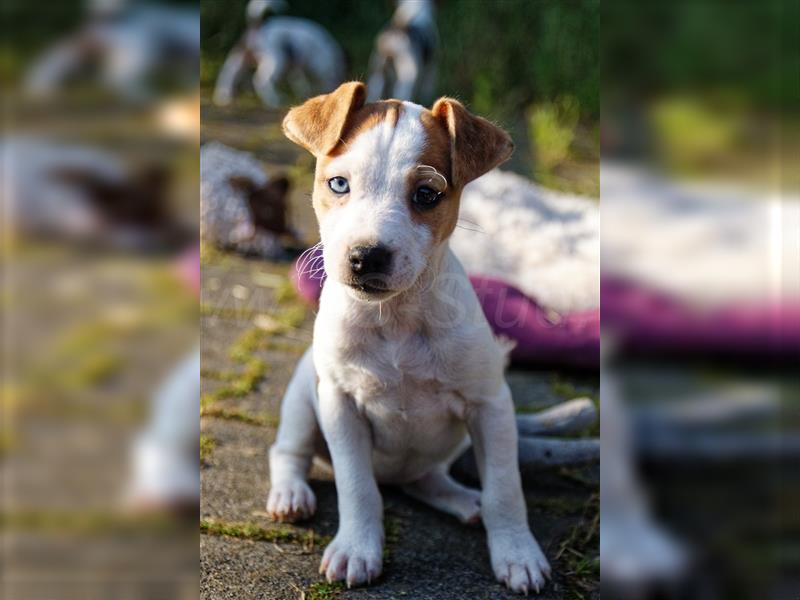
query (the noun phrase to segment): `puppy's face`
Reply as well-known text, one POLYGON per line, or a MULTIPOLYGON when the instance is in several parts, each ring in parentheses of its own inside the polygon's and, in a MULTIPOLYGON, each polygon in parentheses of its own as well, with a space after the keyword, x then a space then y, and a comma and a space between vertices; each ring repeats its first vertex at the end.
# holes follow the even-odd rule
POLYGON ((441 99, 429 110, 408 102, 388 101, 364 105, 365 88, 361 83, 347 83, 328 95, 317 97, 290 111, 284 122, 284 130, 289 138, 310 150, 317 158, 313 202, 319 222, 327 275, 346 286, 355 298, 366 301, 384 300, 411 287, 430 263, 435 250, 450 236, 457 222, 460 194, 464 185, 509 157, 513 146, 507 134, 487 121, 471 115, 455 100, 441 99))

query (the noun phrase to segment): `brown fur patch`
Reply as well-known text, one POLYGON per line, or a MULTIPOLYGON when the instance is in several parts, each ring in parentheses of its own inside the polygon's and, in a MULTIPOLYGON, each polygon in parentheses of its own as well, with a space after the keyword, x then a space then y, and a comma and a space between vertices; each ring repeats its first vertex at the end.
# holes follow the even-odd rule
POLYGON ((327 155, 339 144, 344 132, 348 127, 350 116, 364 105, 366 94, 366 88, 362 82, 349 82, 341 85, 333 92, 311 98, 301 105, 290 109, 283 121, 283 131, 290 140, 304 147, 317 157, 327 155))
POLYGON ((459 102, 451 98, 441 97, 431 109, 433 116, 441 121, 447 128, 451 142, 452 177, 455 183, 462 187, 507 160, 513 152, 514 146, 512 139, 505 131, 487 120, 472 114, 459 102))
POLYGON ((330 151, 329 156, 333 157, 338 156, 346 152, 348 144, 354 140, 360 135, 385 121, 395 127, 403 110, 402 102, 395 100, 387 100, 365 105, 352 112, 349 117, 346 127, 343 131, 338 144, 330 151))
POLYGON ((326 167, 334 158, 346 152, 348 144, 355 140, 358 136, 385 121, 395 126, 399 120, 402 110, 402 103, 395 100, 388 100, 362 106, 351 113, 337 145, 328 154, 317 157, 315 176, 315 187, 312 200, 314 209, 318 219, 322 219, 333 203, 339 201, 335 195, 327 189, 327 181, 325 177, 326 167))
MULTIPOLYGON (((433 168, 447 180, 447 187, 430 185, 438 191, 443 191, 443 197, 435 207, 423 211, 412 204, 412 197, 417 187, 426 184, 430 174, 419 171, 408 173, 406 195, 413 220, 429 228, 437 244, 451 235, 457 224, 461 191, 465 185, 503 162, 511 155, 514 145, 507 133, 483 118, 473 115, 459 102, 450 98, 440 98, 430 111, 424 110, 420 117, 426 132, 426 142, 418 163, 433 168)), ((403 109, 402 102, 391 100, 364 105, 365 87, 359 82, 350 82, 341 86, 330 94, 313 98, 302 105, 291 110, 284 121, 284 131, 290 139, 310 150, 317 158, 313 203, 318 219, 322 220, 332 205, 339 200, 328 190, 324 175, 328 162, 345 152, 350 142, 366 131, 385 121, 396 125, 403 109)))
MULTIPOLYGON (((421 115, 421 120, 426 133, 426 142, 418 164, 432 167, 446 179, 447 185, 443 196, 438 205, 428 210, 420 210, 412 204, 411 199, 416 188, 427 183, 430 175, 422 171, 409 174, 407 195, 412 218, 414 222, 423 224, 430 230, 437 244, 448 238, 455 228, 458 218, 461 188, 455 185, 452 179, 450 153, 450 141, 448 133, 442 122, 426 109, 421 115)), ((441 187, 437 186, 435 181, 429 186, 441 192, 441 187)))

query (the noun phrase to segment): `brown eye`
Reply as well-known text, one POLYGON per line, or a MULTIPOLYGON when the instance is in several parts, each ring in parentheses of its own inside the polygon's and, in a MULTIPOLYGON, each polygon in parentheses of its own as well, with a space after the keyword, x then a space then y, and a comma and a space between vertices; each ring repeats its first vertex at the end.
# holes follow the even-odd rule
POLYGON ((412 197, 412 201, 414 205, 423 210, 431 208, 438 204, 443 194, 427 186, 420 186, 414 193, 412 197))

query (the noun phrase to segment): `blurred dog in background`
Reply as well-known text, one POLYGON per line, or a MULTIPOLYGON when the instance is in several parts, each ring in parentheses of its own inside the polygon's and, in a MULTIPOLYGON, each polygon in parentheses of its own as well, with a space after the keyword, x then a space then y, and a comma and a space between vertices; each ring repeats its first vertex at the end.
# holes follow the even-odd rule
POLYGON ((378 36, 370 63, 370 74, 368 82, 371 102, 384 98, 394 98, 402 100, 417 100, 426 101, 432 99, 436 82, 436 55, 438 47, 438 34, 434 18, 434 8, 431 0, 398 0, 397 8, 390 22, 378 36))
POLYGON ((27 93, 36 97, 46 97, 55 93, 70 81, 83 75, 96 74, 102 86, 110 89, 126 101, 139 102, 153 98, 160 74, 166 74, 172 87, 193 88, 197 85, 200 48, 199 16, 197 10, 150 4, 139 4, 122 0, 91 0, 88 5, 86 22, 75 33, 53 46, 29 70, 25 83, 27 93))
POLYGON ((201 239, 218 247, 264 258, 283 258, 287 248, 299 245, 298 236, 289 223, 288 196, 290 184, 285 176, 268 177, 264 172, 260 163, 252 154, 234 149, 217 142, 210 142, 201 148, 201 239))
POLYGON ((9 182, 7 190, 11 218, 10 225, 21 235, 120 250, 153 251, 180 248, 195 236, 190 226, 182 223, 173 210, 169 198, 171 172, 167 166, 159 163, 142 164, 133 168, 119 157, 103 149, 90 146, 60 143, 38 138, 19 137, 6 140, 0 146, 7 159, 3 169, 5 180, 9 182))
POLYGON ((343 81, 345 72, 345 55, 338 43, 323 27, 309 20, 295 17, 273 15, 285 10, 287 6, 283 0, 251 0, 247 7, 247 28, 241 39, 228 56, 218 76, 214 93, 214 102, 220 106, 232 103, 238 81, 246 70, 254 69, 253 85, 262 102, 269 107, 278 107, 284 104, 284 99, 278 89, 279 84, 286 82, 294 95, 300 98, 332 90, 343 81))

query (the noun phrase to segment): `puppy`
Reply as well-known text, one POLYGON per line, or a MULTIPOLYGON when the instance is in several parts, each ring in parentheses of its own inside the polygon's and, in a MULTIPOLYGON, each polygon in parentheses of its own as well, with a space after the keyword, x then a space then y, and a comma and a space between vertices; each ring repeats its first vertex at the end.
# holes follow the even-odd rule
POLYGON ((162 94, 152 82, 160 79, 169 81, 171 85, 183 89, 196 88, 200 45, 199 11, 193 9, 147 4, 95 0, 89 3, 89 12, 84 22, 77 31, 51 48, 35 62, 26 74, 25 91, 31 96, 47 98, 58 92, 68 81, 96 67, 100 85, 114 92, 122 99, 133 102, 147 101, 160 98, 162 94))
POLYGON ((132 168, 120 157, 102 148, 67 144, 44 138, 15 137, 0 142, 0 151, 6 159, 0 173, 8 183, 9 224, 15 232, 32 239, 44 239, 77 245, 126 251, 153 252, 174 250, 194 239, 196 235, 175 211, 170 199, 172 173, 167 164, 151 163, 132 168))
POLYGON ((339 531, 324 553, 320 569, 331 580, 345 580, 349 586, 368 583, 381 574, 384 537, 379 483, 400 485, 410 495, 466 522, 484 521, 494 575, 515 591, 540 590, 551 569, 529 529, 517 460, 517 433, 512 399, 503 375, 507 350, 493 336, 463 269, 447 245, 457 221, 460 195, 464 185, 506 160, 514 149, 509 135, 489 122, 471 114, 456 99, 440 98, 430 111, 415 104, 393 100, 365 105, 366 87, 353 81, 290 110, 283 123, 285 135, 317 157, 313 203, 319 222, 327 276, 314 329, 314 343, 299 364, 283 400, 278 438, 270 451, 271 488, 266 509, 275 519, 285 521, 312 516, 316 500, 306 478, 319 437, 324 437, 335 474, 339 511, 339 531), (448 476, 449 466, 472 441, 483 487, 481 492, 462 486, 448 476))
POLYGON ((285 258, 287 247, 295 247, 300 244, 296 233, 289 223, 289 207, 288 203, 289 181, 283 176, 267 177, 260 162, 250 153, 234 149, 217 142, 204 144, 200 152, 201 178, 201 199, 200 222, 201 239, 222 248, 239 252, 243 254, 276 259, 285 258))
POLYGON ((419 98, 430 101, 436 81, 436 55, 438 44, 438 34, 435 23, 433 6, 431 0, 398 0, 397 7, 391 21, 378 35, 370 64, 370 76, 368 81, 371 101, 387 97, 408 100, 419 98))
POLYGON ((329 92, 343 81, 345 69, 344 53, 336 41, 322 26, 307 19, 283 16, 269 16, 274 12, 285 9, 285 3, 280 0, 250 0, 247 9, 247 28, 240 41, 229 54, 218 76, 213 98, 217 105, 227 105, 232 102, 238 81, 246 70, 254 69, 253 84, 255 91, 266 106, 277 107, 284 104, 283 98, 277 86, 286 79, 295 96, 304 98, 314 93, 329 92))

